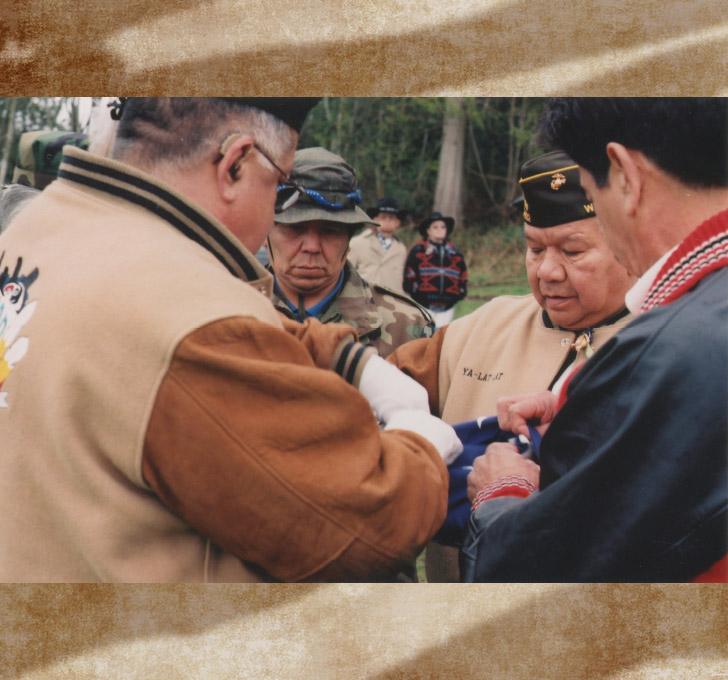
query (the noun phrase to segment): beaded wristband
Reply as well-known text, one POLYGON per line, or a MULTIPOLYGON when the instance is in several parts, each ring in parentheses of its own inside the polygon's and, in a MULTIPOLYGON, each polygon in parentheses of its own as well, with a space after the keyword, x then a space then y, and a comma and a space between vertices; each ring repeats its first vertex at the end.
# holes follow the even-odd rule
POLYGON ((493 498, 506 496, 523 498, 527 497, 536 490, 536 487, 524 477, 516 476, 506 476, 486 485, 481 489, 473 500, 472 507, 473 511, 482 503, 493 498))

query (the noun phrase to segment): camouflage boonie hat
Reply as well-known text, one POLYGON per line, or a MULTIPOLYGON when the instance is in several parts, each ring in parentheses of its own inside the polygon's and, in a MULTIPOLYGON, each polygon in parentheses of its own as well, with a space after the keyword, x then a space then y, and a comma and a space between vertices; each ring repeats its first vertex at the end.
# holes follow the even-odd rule
POLYGON ((87 135, 80 133, 56 131, 34 131, 23 133, 20 138, 12 182, 40 189, 44 188, 57 178, 59 166, 61 161, 63 146, 67 144, 73 145, 88 150, 89 140, 87 135))
POLYGON ((286 184, 278 187, 275 222, 283 224, 291 224, 319 220, 355 226, 366 224, 376 224, 359 206, 362 201, 354 169, 341 157, 321 147, 300 149, 295 153, 291 179, 306 191, 306 196, 302 195, 291 185, 286 184), (296 200, 290 206, 278 212, 290 200, 296 200))

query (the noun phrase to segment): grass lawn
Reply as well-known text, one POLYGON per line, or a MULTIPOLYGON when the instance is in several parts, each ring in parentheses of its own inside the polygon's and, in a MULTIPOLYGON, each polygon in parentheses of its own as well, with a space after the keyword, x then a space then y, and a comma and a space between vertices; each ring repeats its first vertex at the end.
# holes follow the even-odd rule
MULTIPOLYGON (((455 319, 473 311, 493 297, 501 295, 522 295, 530 292, 527 280, 524 261, 525 247, 522 227, 518 225, 502 225, 483 231, 474 227, 453 231, 452 241, 463 253, 467 264, 469 280, 467 297, 455 306, 455 319)), ((399 230, 398 235, 408 248, 421 237, 415 232, 408 230, 399 230)))
POLYGON ((524 295, 530 293, 524 264, 525 248, 521 226, 508 225, 489 230, 485 233, 474 233, 466 231, 462 233, 462 243, 456 240, 456 244, 463 251, 468 267, 468 296, 456 305, 454 318, 465 316, 492 298, 503 295, 524 295))
POLYGON ((504 295, 525 295, 531 292, 527 282, 519 282, 507 282, 489 285, 485 285, 477 287, 470 285, 468 296, 463 300, 456 304, 454 318, 457 319, 470 313, 492 298, 504 295))

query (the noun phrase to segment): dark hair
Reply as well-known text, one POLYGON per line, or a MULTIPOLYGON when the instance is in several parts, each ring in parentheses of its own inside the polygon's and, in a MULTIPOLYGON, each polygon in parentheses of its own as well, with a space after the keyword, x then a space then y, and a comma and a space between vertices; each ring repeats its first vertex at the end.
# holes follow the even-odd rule
POLYGON ((183 162, 201 153, 212 152, 223 140, 219 130, 228 123, 234 125, 243 119, 250 129, 244 131, 251 133, 257 132, 265 137, 266 148, 278 156, 281 145, 285 146, 292 138, 291 131, 285 123, 271 115, 253 107, 236 103, 234 99, 194 97, 131 97, 126 100, 117 130, 113 153, 113 158, 123 158, 135 148, 137 153, 143 152, 151 163, 168 161, 183 162))
POLYGON ((617 142, 628 148, 641 152, 663 170, 688 185, 707 187, 728 186, 728 100, 724 98, 555 98, 548 102, 540 122, 539 132, 542 142, 549 146, 564 150, 580 165, 592 174, 597 185, 602 186, 606 183, 609 166, 606 147, 609 142, 617 142))

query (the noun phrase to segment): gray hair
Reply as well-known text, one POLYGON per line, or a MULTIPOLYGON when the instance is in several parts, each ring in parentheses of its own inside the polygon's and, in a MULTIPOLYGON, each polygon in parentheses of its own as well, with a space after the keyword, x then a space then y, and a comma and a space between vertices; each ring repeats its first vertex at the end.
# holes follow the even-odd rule
POLYGON ((42 192, 32 187, 20 184, 12 184, 3 187, 0 199, 0 233, 4 232, 23 209, 35 198, 42 192))
POLYGON ((185 170, 207 156, 212 159, 226 137, 233 132, 248 133, 275 161, 293 149, 297 138, 295 131, 277 117, 254 107, 230 103, 214 98, 150 98, 129 98, 125 105, 123 116, 117 128, 112 157, 140 167, 150 168, 165 165, 185 170))

